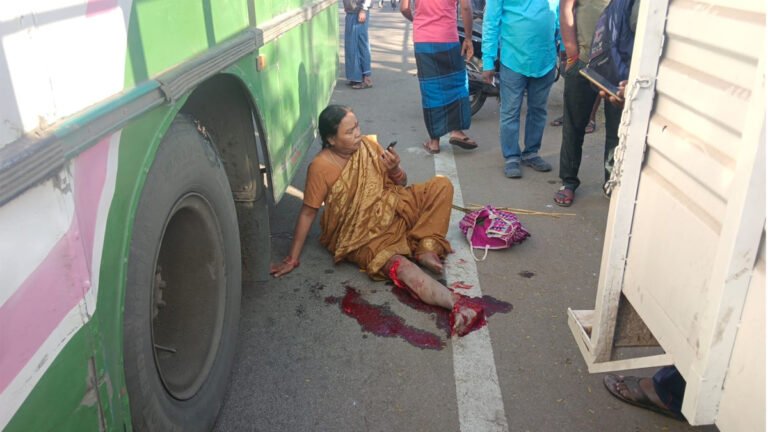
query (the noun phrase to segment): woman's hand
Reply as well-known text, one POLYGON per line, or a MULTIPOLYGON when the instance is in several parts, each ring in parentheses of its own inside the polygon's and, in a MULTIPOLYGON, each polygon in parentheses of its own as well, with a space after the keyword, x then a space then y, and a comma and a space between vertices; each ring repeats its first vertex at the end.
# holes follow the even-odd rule
POLYGON ((367 13, 365 10, 361 9, 358 13, 358 22, 362 24, 363 22, 364 24, 367 18, 367 13))
POLYGON ((385 168, 389 174, 396 174, 399 169, 400 160, 399 156, 393 148, 389 148, 382 153, 381 159, 385 168))
POLYGON ((270 274, 274 277, 279 277, 290 272, 294 269, 300 266, 299 259, 294 259, 290 256, 286 256, 280 264, 276 265, 272 263, 270 270, 270 274))

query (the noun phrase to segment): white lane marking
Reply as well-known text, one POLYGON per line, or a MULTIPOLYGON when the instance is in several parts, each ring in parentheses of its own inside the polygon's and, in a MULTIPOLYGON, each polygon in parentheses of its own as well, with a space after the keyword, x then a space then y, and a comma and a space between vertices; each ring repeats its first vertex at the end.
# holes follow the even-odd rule
MULTIPOLYGON (((495 365, 489 330, 487 326, 461 338, 452 338, 455 378, 460 428, 461 432, 508 432, 508 426, 495 365)), ((453 209, 447 237, 456 252, 447 256, 445 268, 445 274, 448 285, 459 280, 473 287, 465 291, 470 297, 481 297, 482 293, 479 282, 476 264, 458 227, 459 222, 465 214, 453 209)), ((444 137, 441 141, 441 153, 434 155, 435 173, 449 178, 454 186, 453 204, 464 207, 462 193, 451 146, 444 137)))

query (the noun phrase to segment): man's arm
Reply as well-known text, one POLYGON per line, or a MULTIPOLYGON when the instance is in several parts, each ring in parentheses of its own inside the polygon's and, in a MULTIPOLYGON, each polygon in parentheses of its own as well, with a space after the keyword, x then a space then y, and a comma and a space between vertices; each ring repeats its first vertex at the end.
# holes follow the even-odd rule
POLYGON ((483 76, 486 82, 491 82, 494 73, 496 60, 499 48, 499 33, 501 26, 501 22, 502 0, 488 0, 485 7, 483 20, 482 43, 482 48, 483 76))
POLYGON ((576 0, 561 0, 560 7, 560 27, 561 37, 565 48, 567 60, 566 61, 566 71, 572 67, 577 63, 579 55, 579 49, 576 34, 576 28, 574 10, 576 0))
POLYGON ((470 0, 460 0, 460 9, 462 22, 464 27, 465 37, 462 48, 462 54, 468 62, 473 57, 474 53, 474 48, 472 42, 473 18, 473 12, 470 0))
POLYGON ((410 21, 413 21, 413 14, 411 8, 410 0, 401 0, 400 5, 400 11, 403 16, 410 21))
POLYGON ((365 0, 360 3, 360 8, 358 12, 358 22, 362 24, 366 21, 367 17, 367 12, 371 5, 371 0, 365 0))

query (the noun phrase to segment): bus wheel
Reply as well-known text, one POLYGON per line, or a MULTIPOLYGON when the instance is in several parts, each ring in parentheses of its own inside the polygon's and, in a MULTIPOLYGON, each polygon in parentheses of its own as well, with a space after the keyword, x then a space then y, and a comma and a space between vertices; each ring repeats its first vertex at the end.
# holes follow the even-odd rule
POLYGON ((235 353, 241 294, 241 267, 239 234, 235 207, 227 177, 215 148, 200 132, 192 120, 180 115, 172 124, 160 146, 146 179, 136 213, 129 256, 124 315, 124 364, 133 428, 137 430, 211 430, 223 401, 235 353))

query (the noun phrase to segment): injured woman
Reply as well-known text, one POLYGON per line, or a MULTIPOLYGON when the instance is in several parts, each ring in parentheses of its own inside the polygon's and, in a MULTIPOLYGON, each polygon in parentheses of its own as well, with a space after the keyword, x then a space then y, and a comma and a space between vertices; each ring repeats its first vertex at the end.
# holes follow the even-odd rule
POLYGON ((323 148, 313 159, 308 168, 303 204, 297 220, 289 253, 280 264, 272 266, 270 272, 275 277, 282 276, 299 266, 299 258, 311 226, 323 204, 320 242, 332 253, 335 263, 345 260, 355 263, 373 279, 390 278, 397 287, 405 289, 423 302, 450 310, 451 333, 460 336, 465 335, 484 319, 482 308, 464 296, 453 292, 423 271, 421 266, 439 275, 443 270, 443 258, 453 250, 446 238, 453 196, 453 186, 447 178, 436 176, 424 183, 407 185, 407 175, 400 166, 400 158, 392 146, 384 150, 375 140, 361 135, 358 120, 350 107, 330 105, 320 113, 318 126, 323 148))

